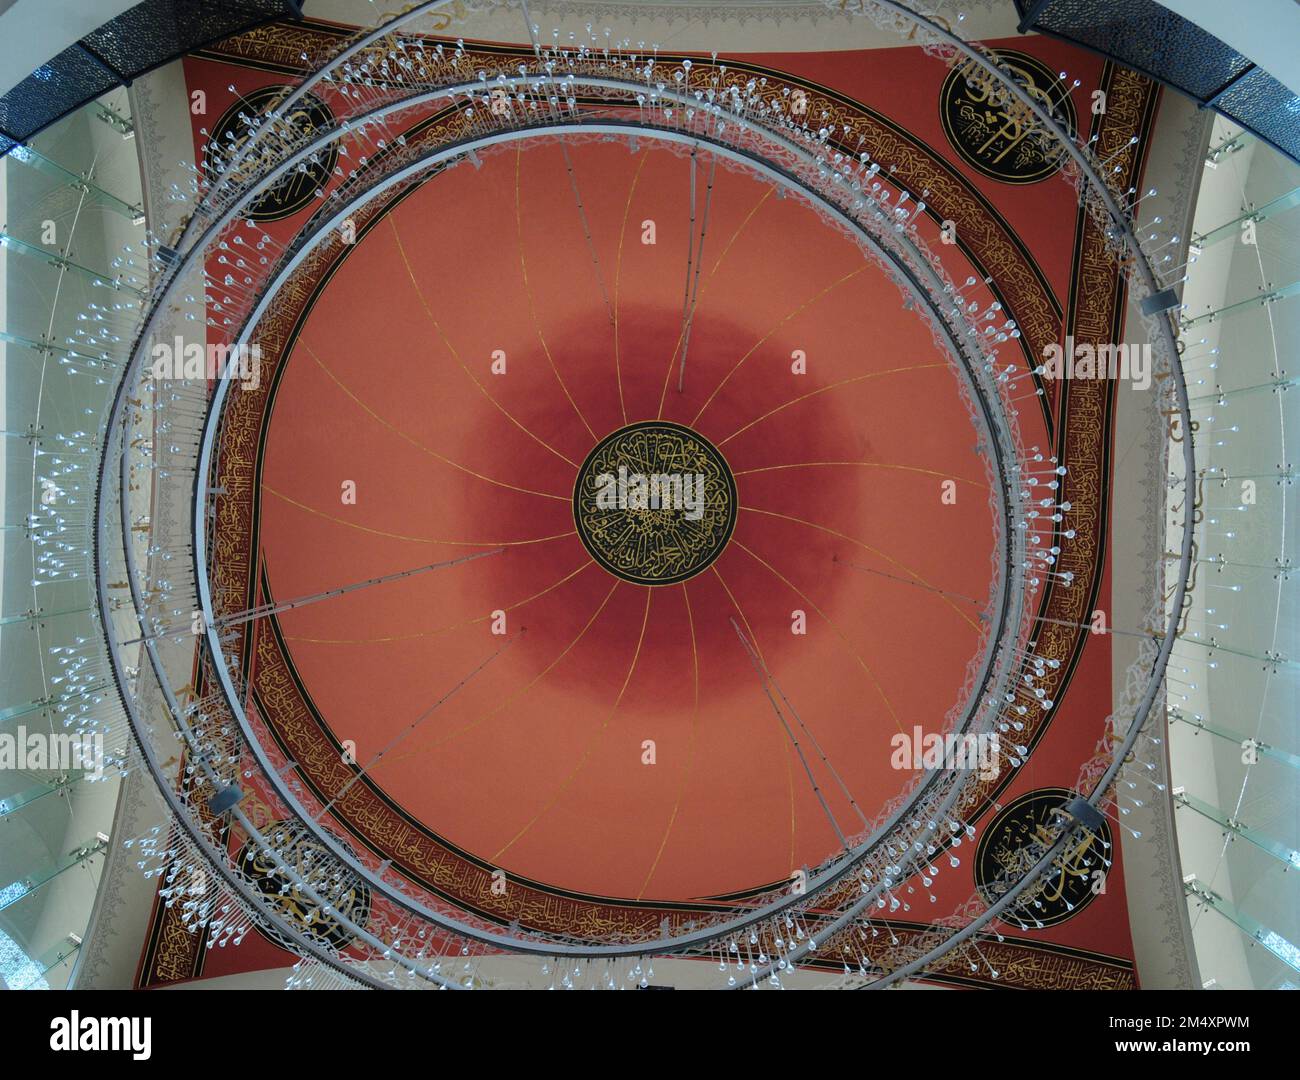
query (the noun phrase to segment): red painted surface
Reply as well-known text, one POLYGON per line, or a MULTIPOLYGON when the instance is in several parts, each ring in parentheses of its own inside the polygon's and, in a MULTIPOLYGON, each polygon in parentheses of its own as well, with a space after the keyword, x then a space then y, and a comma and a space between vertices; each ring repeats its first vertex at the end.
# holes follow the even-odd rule
MULTIPOLYGON (((675 390, 687 232, 688 162, 643 140, 639 156, 622 145, 587 143, 570 149, 617 329, 607 317, 559 149, 543 142, 487 156, 481 170, 460 166, 422 187, 361 240, 317 301, 278 388, 265 453, 259 542, 277 601, 503 544, 504 553, 300 609, 280 618, 296 669, 325 721, 366 762, 504 643, 488 629, 491 612, 506 608, 510 646, 417 727, 369 774, 404 811, 477 857, 552 886, 622 898, 687 899, 752 888, 819 861, 836 848, 834 835, 731 624, 738 620, 869 819, 917 778, 889 767, 891 734, 942 729, 979 641, 973 619, 989 589, 992 536, 985 473, 955 371, 886 277, 796 199, 779 200, 754 178, 718 168, 683 395, 675 390), (695 427, 720 447, 736 474, 742 509, 732 544, 711 570, 685 584, 650 590, 614 579, 589 560, 575 534, 569 500, 577 462, 611 429, 661 414, 695 427), (940 503, 940 482, 957 479, 957 505, 940 503), (793 350, 807 353, 808 375, 790 374, 793 350), (508 375, 489 373, 494 349, 507 354, 508 375), (790 634, 793 610, 806 611, 808 634, 790 634), (641 244, 644 221, 656 222, 657 243, 641 244), (644 740, 656 742, 656 765, 642 764, 644 740), (357 483, 355 506, 339 499, 346 480, 357 483)), ((1016 229, 1062 301, 1068 289, 1073 233, 1072 192, 1059 180, 1012 188, 968 172, 944 140, 935 104, 945 69, 914 49, 748 58, 828 84, 886 114, 964 172, 1016 229)), ((1110 652, 1104 639, 1090 645, 1046 739, 1001 802, 1035 786, 1069 784, 1100 733, 1110 700, 1110 652)), ((1038 934, 1046 941, 1131 956, 1120 874, 1106 894, 1075 919, 1038 934)), ((187 77, 216 103, 276 77, 188 60, 187 77)), ((1007 43, 1069 66, 1083 116, 1098 63, 1052 42, 1007 43)), ((937 901, 909 914, 929 920, 970 896, 973 843, 957 851, 962 869, 938 878, 937 901)), ((832 811, 848 831, 861 824, 802 731, 797 731, 832 811)), ((208 957, 208 974, 266 966, 229 952, 208 957)), ((942 250, 958 282, 970 271, 958 249, 942 250)), ((1026 416, 1027 442, 1044 436, 1026 416)), ((298 219, 268 227, 287 235, 298 219)))

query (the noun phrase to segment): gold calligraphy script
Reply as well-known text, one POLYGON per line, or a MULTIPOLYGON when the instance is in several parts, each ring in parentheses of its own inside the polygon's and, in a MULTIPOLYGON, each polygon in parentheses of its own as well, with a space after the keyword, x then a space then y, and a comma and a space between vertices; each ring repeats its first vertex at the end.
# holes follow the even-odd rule
MULTIPOLYGON (((1024 184, 1036 182, 1054 174, 1060 166, 1060 150, 1051 134, 1046 133, 1031 111, 973 59, 957 66, 946 78, 940 93, 940 112, 946 136, 963 160, 982 174, 1007 183, 1024 184)), ((1062 83, 1052 71, 1036 59, 1023 53, 1001 50, 992 55, 1009 72, 1019 85, 1073 134, 1077 124, 1077 114, 1066 83, 1062 83)))
MULTIPOLYGON (((339 870, 337 860, 301 823, 284 821, 267 825, 263 833, 274 849, 274 853, 261 844, 249 840, 238 853, 237 865, 241 873, 283 918, 317 943, 340 950, 350 944, 353 935, 339 920, 339 913, 361 928, 367 924, 371 904, 370 889, 353 872, 339 870), (281 868, 282 863, 311 885, 312 890, 325 902, 324 906, 305 896, 281 868)), ((290 942, 281 942, 290 948, 296 947, 290 942)))
MULTIPOLYGON (((239 186, 251 182, 278 163, 284 153, 284 139, 264 138, 242 157, 238 155, 257 124, 268 122, 264 119, 293 88, 286 85, 273 85, 260 88, 240 97, 221 116, 208 139, 204 152, 210 173, 219 174, 233 162, 232 178, 239 186)), ((262 222, 281 220, 305 208, 328 181, 337 163, 337 142, 310 156, 251 203, 245 214, 246 218, 262 222)), ((282 119, 294 133, 289 140, 305 142, 313 136, 334 127, 333 114, 323 101, 308 92, 288 110, 282 119)))
MULTIPOLYGON (((975 855, 976 888, 987 903, 995 902, 1022 879, 1054 843, 1068 819, 1061 811, 1074 793, 1062 788, 1044 788, 1022 795, 999 812, 985 831, 975 855)), ((1001 917, 1027 930, 1055 924, 1070 918, 1104 890, 1105 875, 1110 868, 1110 828, 1103 823, 1100 834, 1082 830, 1073 836, 1045 873, 1022 893, 1001 917)))
POLYGON ((737 504, 735 481, 721 453, 707 440, 689 428, 664 421, 645 421, 624 427, 607 436, 590 453, 580 469, 575 486, 573 508, 578 535, 590 554, 603 568, 623 580, 646 585, 664 585, 683 581, 703 571, 721 554, 735 527, 737 504))

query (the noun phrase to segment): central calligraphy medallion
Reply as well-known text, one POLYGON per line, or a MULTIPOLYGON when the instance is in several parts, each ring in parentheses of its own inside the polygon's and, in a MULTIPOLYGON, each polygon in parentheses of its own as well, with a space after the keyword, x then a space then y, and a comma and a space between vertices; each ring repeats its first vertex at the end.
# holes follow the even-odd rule
POLYGON ((616 577, 639 585, 667 585, 687 580, 709 567, 723 551, 734 530, 738 505, 734 478, 722 454, 705 437, 682 425, 658 420, 638 422, 619 429, 602 439, 582 463, 575 485, 573 507, 578 536, 594 560, 616 577))

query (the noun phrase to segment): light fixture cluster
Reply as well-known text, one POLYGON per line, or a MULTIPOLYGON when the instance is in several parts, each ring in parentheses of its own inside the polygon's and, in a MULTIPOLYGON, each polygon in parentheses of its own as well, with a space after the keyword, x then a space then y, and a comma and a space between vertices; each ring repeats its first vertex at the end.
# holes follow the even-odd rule
MULTIPOLYGON (((970 276, 959 285, 918 226, 926 206, 893 181, 894 163, 872 159, 858 133, 772 81, 730 68, 724 59, 670 60, 607 29, 574 41, 530 27, 535 53, 483 71, 463 47, 429 37, 439 3, 425 3, 348 43, 265 117, 248 117, 251 134, 240 144, 214 147, 169 196, 185 216, 178 233, 121 253, 112 301, 89 306, 61 362, 116 392, 102 429, 72 432, 38 454, 58 503, 34 522, 38 583, 71 575, 94 579, 103 638, 57 649, 70 725, 112 733, 120 766, 150 772, 171 823, 129 842, 143 872, 159 880, 160 894, 212 948, 238 942, 257 924, 303 955, 295 986, 491 987, 500 955, 533 957, 540 981, 564 988, 648 986, 656 957, 688 957, 715 965, 720 988, 782 987, 803 967, 838 977, 842 985, 890 986, 953 950, 975 969, 990 966, 978 947, 1008 908, 1033 919, 1029 890, 1088 823, 1087 808, 1108 805, 1125 759, 1144 734, 1174 637, 1154 569, 1150 636, 1094 758, 1081 764, 1077 803, 991 903, 976 895, 953 918, 930 920, 935 881, 972 855, 980 787, 974 772, 929 773, 808 874, 805 888, 775 888, 708 915, 557 933, 471 914, 338 839, 330 814, 248 710, 248 674, 237 661, 243 603, 212 588, 215 441, 238 386, 230 380, 156 377, 151 350, 185 332, 246 346, 293 282, 309 275, 373 201, 527 140, 614 140, 713 155, 724 167, 756 175, 812 207, 890 277, 959 371, 986 467, 998 536, 983 640, 946 730, 1000 735, 1010 769, 1029 758, 1031 730, 1055 704, 1050 688, 1061 661, 1038 650, 1037 599, 1045 587, 1071 588, 1072 503, 1061 496, 1067 466, 1021 438, 1018 410, 1042 396, 1018 354, 1019 330, 970 276), (305 225, 286 243, 247 215, 257 200, 325 161, 334 163, 305 225), (296 104, 317 89, 337 110, 331 127, 303 126, 296 104), (256 788, 275 820, 255 820, 240 804, 256 788), (903 939, 891 916, 927 925, 903 939), (440 121, 414 138, 410 123, 437 114, 440 121)), ((866 0, 846 8, 916 41, 947 62, 979 65, 1061 157, 1139 301, 1162 290, 1133 231, 1131 194, 1117 189, 1091 147, 1069 138, 994 58, 901 3, 866 0)), ((1150 407, 1187 419, 1187 396, 1166 315, 1147 317, 1159 380, 1150 407)), ((1169 571, 1177 612, 1187 583, 1191 523, 1165 546, 1182 554, 1169 571)), ((1169 465, 1169 485, 1185 487, 1194 470, 1190 437, 1169 465)), ((1147 780, 1141 767, 1122 781, 1130 790, 1147 780)))

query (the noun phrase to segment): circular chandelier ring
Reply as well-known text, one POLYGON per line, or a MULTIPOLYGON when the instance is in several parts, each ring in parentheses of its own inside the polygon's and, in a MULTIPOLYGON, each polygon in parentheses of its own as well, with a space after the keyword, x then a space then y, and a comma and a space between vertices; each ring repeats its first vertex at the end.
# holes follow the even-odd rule
MULTIPOLYGON (((1094 187, 1111 221, 1134 256, 1130 265, 1148 292, 1158 291, 1154 276, 1129 223, 1109 186, 1096 172, 1087 153, 1061 132, 1054 120, 1002 70, 962 40, 904 5, 888 0, 870 0, 877 7, 884 7, 910 19, 947 44, 961 51, 997 78, 1020 103, 1031 110, 1052 131, 1079 165, 1083 175, 1083 183, 1094 187)), ((1088 797, 1089 802, 1095 804, 1109 787, 1146 721, 1156 698, 1174 641, 1175 622, 1187 589, 1193 533, 1189 527, 1184 532, 1178 576, 1169 630, 1162 640, 1147 687, 1143 694, 1132 723, 1111 764, 1088 797)), ((981 916, 926 955, 871 984, 875 986, 887 985, 920 969, 936 957, 972 935, 1009 904, 1049 867, 1057 849, 1065 842, 1066 831, 1022 880, 981 916)), ((346 133, 343 128, 328 134, 292 156, 237 199, 234 207, 205 230, 203 236, 190 253, 203 248, 205 241, 225 227, 241 207, 272 184, 276 175, 281 175, 297 161, 346 133)), ((1179 414, 1185 422, 1190 412, 1185 381, 1176 357, 1172 331, 1168 319, 1160 317, 1158 321, 1163 344, 1169 349, 1176 402, 1179 414)), ((434 0, 377 29, 330 61, 330 66, 362 50, 366 44, 391 32, 395 25, 440 5, 444 0, 434 0)), ((140 340, 145 340, 167 296, 177 283, 184 270, 184 259, 164 283, 160 299, 150 313, 140 340)), ((446 87, 421 95, 429 101, 473 91, 483 84, 478 83, 456 88, 446 87)), ((110 442, 122 418, 121 397, 128 380, 124 379, 115 403, 109 429, 110 442)), ((1189 437, 1183 440, 1183 460, 1186 478, 1194 475, 1194 449, 1189 437)), ((654 944, 649 942, 619 949, 617 955, 643 955, 654 950, 654 944)), ((835 921, 831 926, 842 928, 866 906, 859 899, 850 911, 835 921)), ((110 635, 110 645, 120 692, 125 684, 120 669, 120 657, 110 635)), ((509 78, 509 84, 538 86, 550 76, 509 78)), ((184 805, 172 793, 168 801, 177 817, 183 821, 188 814, 184 805)), ((410 98, 375 111, 383 115, 412 105, 416 99, 410 98)), ((592 78, 592 84, 601 82, 640 89, 643 85, 635 82, 592 78)), ((710 141, 698 135, 676 132, 680 142, 705 142, 710 141)), ((139 347, 138 347, 126 374, 139 373, 139 347)), ((132 593, 138 612, 142 612, 135 577, 132 573, 132 593)), ((181 242, 200 221, 197 213, 187 223, 181 242)), ((669 133, 665 129, 651 128, 646 133, 648 137, 662 138, 669 133)), ((359 978, 354 969, 333 962, 332 967, 345 969, 349 978, 359 978)), ((100 534, 104 523, 102 512, 97 523, 96 546, 100 548, 100 534)), ((102 576, 99 585, 101 609, 107 609, 102 576)), ((553 946, 532 950, 545 955, 556 955, 553 946)), ((169 708, 179 713, 179 705, 169 692, 169 708)), ((686 937, 671 939, 675 948, 682 948, 686 937)), ((304 942, 309 951, 326 962, 331 961, 304 942)), ((325 75, 327 66, 310 77, 317 81, 325 75)), ((706 932, 708 940, 721 935, 725 930, 706 932)), ((778 133, 763 128, 764 137, 777 138, 778 133)), ((157 667, 155 651, 150 647, 151 662, 157 667)), ((144 746, 146 755, 153 759, 151 748, 144 746)), ((134 709, 127 708, 135 727, 134 709)), ((573 126, 591 130, 591 125, 577 124, 573 126)), ((476 931, 469 935, 482 940, 482 935, 476 931)), ((505 946, 519 952, 517 943, 505 946)), ((659 94, 665 98, 673 96, 669 91, 659 94)), ((848 867, 842 867, 837 877, 848 871, 848 867)), ((103 570, 102 554, 96 561, 103 570)), ((305 82, 298 90, 304 92, 308 86, 305 82)), ((101 466, 101 496, 104 470, 101 466)), ((151 760, 151 767, 157 766, 156 760, 151 760)), ((131 695, 122 694, 125 702, 131 695)), ((766 917, 766 913, 749 919, 766 917)), ((164 689, 170 689, 163 678, 164 689)), ((369 122, 371 114, 361 122, 369 122)), ((720 109, 717 115, 727 115, 720 109)))
MULTIPOLYGON (((942 313, 934 307, 931 296, 908 268, 839 207, 770 164, 697 134, 631 123, 569 121, 504 130, 436 150, 394 172, 321 223, 313 235, 278 272, 247 319, 235 345, 244 345, 281 286, 313 249, 355 211, 356 202, 371 199, 407 179, 437 165, 495 145, 574 132, 641 137, 687 145, 701 143, 746 168, 756 171, 836 216, 903 276, 915 299, 932 313, 969 382, 992 435, 997 431, 988 403, 970 369, 971 361, 942 313)), ((537 955, 632 956, 687 949, 722 937, 810 900, 842 878, 895 827, 930 786, 929 782, 866 840, 809 879, 805 894, 790 894, 734 919, 686 934, 634 943, 611 945, 524 941, 492 935, 437 913, 412 898, 399 895, 324 830, 315 834, 333 855, 397 903, 457 933, 494 946, 537 955)), ((207 640, 225 696, 252 751, 280 798, 311 826, 315 821, 289 788, 254 735, 223 654, 206 571, 207 549, 203 514, 217 428, 229 383, 221 380, 214 392, 200 452, 193 524, 195 570, 207 640)), ((1023 611, 1019 592, 1013 590, 1014 567, 1020 565, 1005 540, 1020 541, 1019 531, 1010 526, 1012 509, 1004 493, 1004 586, 994 630, 988 634, 982 674, 961 730, 971 724, 993 674, 1000 638, 1008 625, 1018 626, 1023 611)), ((947 812, 960 794, 962 782, 956 780, 941 809, 947 812)), ((990 440, 998 466, 1004 464, 1003 448, 995 435, 990 440)), ((941 294, 944 284, 935 273, 929 285, 941 294)), ((870 891, 873 899, 887 886, 880 884, 870 891)), ((928 840, 937 829, 937 823, 924 834, 928 840)), ((602 84, 617 86, 617 80, 602 79, 602 84)), ((241 201, 259 194, 255 187, 241 201)))

